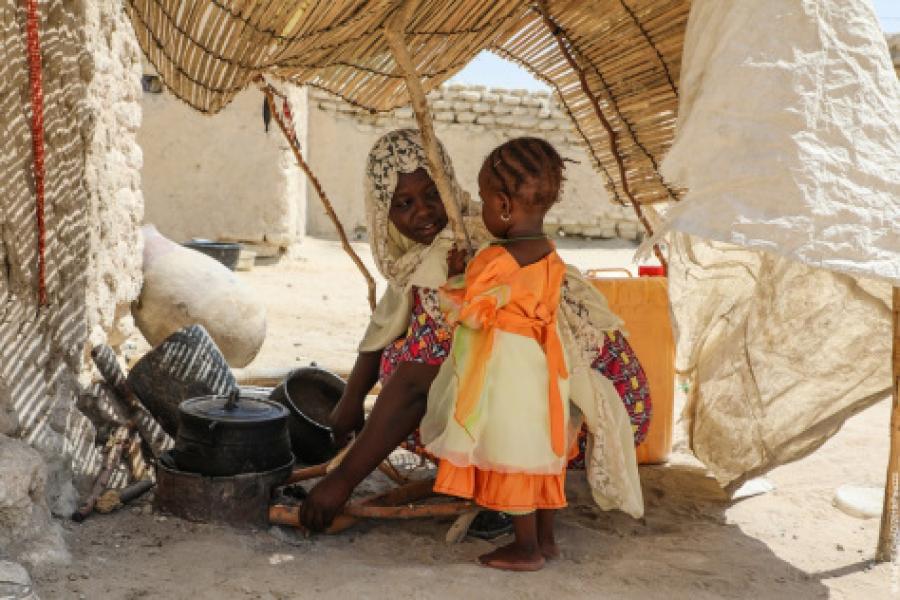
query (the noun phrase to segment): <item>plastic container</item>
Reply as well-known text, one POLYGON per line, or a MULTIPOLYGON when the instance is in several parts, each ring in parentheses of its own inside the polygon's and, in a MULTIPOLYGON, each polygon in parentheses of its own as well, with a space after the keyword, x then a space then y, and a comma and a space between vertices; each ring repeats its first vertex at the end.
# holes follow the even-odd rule
POLYGON ((638 275, 641 277, 655 276, 659 276, 663 277, 667 275, 664 267, 660 265, 642 265, 638 267, 638 275))
POLYGON ((666 461, 671 451, 674 414, 675 368, 675 344, 670 313, 667 283, 667 278, 658 276, 601 278, 602 270, 594 270, 587 273, 593 285, 607 298, 610 309, 624 320, 629 342, 642 365, 648 378, 652 403, 651 419, 646 438, 636 449, 638 462, 642 464, 658 464, 666 461))

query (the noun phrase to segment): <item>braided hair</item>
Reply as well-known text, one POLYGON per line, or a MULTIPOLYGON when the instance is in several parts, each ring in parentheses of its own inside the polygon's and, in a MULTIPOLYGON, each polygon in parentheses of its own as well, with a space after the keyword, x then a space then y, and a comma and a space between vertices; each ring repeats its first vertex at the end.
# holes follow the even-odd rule
POLYGON ((500 190, 529 204, 548 210, 558 200, 563 177, 564 161, 550 143, 545 140, 534 137, 520 137, 508 141, 494 149, 485 160, 484 168, 486 174, 500 190))

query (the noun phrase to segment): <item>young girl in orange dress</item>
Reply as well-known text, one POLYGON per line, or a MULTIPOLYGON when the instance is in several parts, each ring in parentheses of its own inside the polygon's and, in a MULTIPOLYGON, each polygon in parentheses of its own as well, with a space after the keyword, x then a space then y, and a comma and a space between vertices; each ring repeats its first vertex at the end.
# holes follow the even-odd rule
POLYGON ((421 435, 429 452, 440 458, 435 491, 474 500, 478 505, 513 515, 515 542, 480 557, 482 565, 506 570, 531 571, 542 568, 546 559, 559 556, 552 529, 555 511, 566 506, 564 483, 567 458, 568 400, 568 372, 557 320, 562 282, 567 269, 543 231, 543 218, 558 198, 564 164, 553 146, 537 138, 517 138, 497 147, 485 160, 478 179, 484 225, 498 240, 480 251, 464 271, 464 254, 454 251, 448 258, 450 278, 442 290, 450 322, 455 324, 451 356, 443 364, 429 393, 427 413, 421 424, 421 435))

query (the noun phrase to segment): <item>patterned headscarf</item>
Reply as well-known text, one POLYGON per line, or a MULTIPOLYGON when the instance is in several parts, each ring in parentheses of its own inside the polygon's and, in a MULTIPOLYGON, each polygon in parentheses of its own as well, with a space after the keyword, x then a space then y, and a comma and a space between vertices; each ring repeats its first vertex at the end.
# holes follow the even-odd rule
MULTIPOLYGON (((365 185, 366 192, 365 196, 370 242, 376 264, 383 276, 395 286, 403 289, 430 246, 417 243, 402 235, 388 219, 391 202, 400 174, 413 172, 423 167, 433 179, 426 157, 420 132, 413 129, 398 129, 383 135, 375 144, 369 154, 367 162, 365 185)), ((464 215, 469 214, 469 196, 458 186, 448 154, 438 141, 440 156, 454 193, 464 215)), ((453 237, 448 226, 438 237, 453 237)))

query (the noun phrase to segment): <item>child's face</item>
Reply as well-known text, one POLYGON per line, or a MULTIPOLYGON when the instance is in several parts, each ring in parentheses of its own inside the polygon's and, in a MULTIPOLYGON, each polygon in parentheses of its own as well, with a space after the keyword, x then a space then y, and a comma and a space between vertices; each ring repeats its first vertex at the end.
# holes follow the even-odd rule
POLYGON ((487 175, 486 167, 482 167, 478 178, 479 192, 482 202, 482 219, 489 232, 497 238, 504 238, 509 228, 511 222, 510 218, 511 205, 508 197, 503 191, 498 189, 494 180, 487 175), (502 219, 503 214, 508 218, 502 219))
POLYGON ((421 244, 431 244, 436 236, 447 226, 448 218, 435 184, 424 168, 420 168, 413 172, 400 174, 391 202, 388 214, 390 220, 401 234, 421 244))

